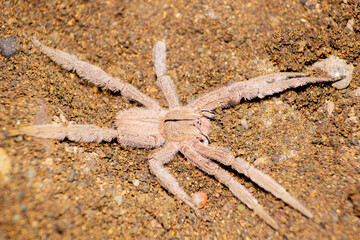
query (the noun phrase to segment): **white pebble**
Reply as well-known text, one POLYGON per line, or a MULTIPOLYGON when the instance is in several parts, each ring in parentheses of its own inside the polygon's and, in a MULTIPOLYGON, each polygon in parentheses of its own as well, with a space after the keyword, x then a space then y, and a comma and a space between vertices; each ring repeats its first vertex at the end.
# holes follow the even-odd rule
POLYGON ((346 76, 345 78, 332 84, 333 87, 337 89, 343 89, 349 86, 350 83, 352 78, 352 74, 354 67, 351 63, 346 65, 346 61, 335 56, 331 55, 328 58, 317 62, 311 67, 315 68, 319 68, 328 73, 331 77, 336 78, 340 77, 341 76, 346 76))
POLYGON ((138 179, 134 179, 132 182, 135 187, 138 187, 140 185, 140 181, 138 179))
POLYGON ((115 198, 114 199, 116 203, 120 206, 122 204, 123 200, 123 196, 121 195, 117 195, 113 197, 115 198))

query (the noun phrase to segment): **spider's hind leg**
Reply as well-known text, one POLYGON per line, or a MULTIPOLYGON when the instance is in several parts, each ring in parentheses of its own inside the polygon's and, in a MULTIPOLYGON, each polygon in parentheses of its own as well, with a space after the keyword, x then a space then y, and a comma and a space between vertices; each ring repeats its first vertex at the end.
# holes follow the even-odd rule
POLYGON ((192 202, 190 197, 183 189, 176 180, 169 172, 164 166, 166 164, 172 160, 174 156, 178 151, 177 147, 171 144, 166 144, 164 147, 156 151, 150 155, 149 159, 150 170, 157 178, 161 186, 163 187, 171 193, 176 197, 181 200, 193 209, 198 216, 201 216, 200 212, 193 202, 192 202))
POLYGON ((254 182, 258 185, 278 198, 279 198, 303 214, 309 218, 313 218, 313 214, 296 199, 289 194, 284 187, 283 187, 269 176, 252 166, 242 158, 235 158, 231 152, 223 148, 211 146, 211 145, 206 146, 200 142, 194 142, 193 144, 196 150, 202 155, 211 159, 213 159, 225 165, 230 166, 238 172, 250 178, 254 182))
POLYGON ((247 206, 251 209, 261 218, 268 224, 273 228, 281 233, 282 232, 278 224, 263 208, 258 202, 245 187, 238 182, 225 170, 215 163, 197 153, 196 150, 186 144, 184 144, 180 149, 180 150, 188 160, 205 172, 210 175, 212 175, 220 182, 229 188, 230 191, 241 201, 247 206))

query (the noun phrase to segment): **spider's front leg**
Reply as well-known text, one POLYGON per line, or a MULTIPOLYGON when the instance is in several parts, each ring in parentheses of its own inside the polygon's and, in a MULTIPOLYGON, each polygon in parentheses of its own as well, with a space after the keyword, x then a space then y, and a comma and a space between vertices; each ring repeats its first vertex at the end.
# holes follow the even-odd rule
POLYGON ((161 110, 159 103, 155 100, 141 92, 133 86, 129 84, 125 83, 119 79, 108 74, 104 71, 98 67, 86 62, 80 60, 75 56, 70 54, 47 46, 42 44, 36 39, 32 37, 32 41, 35 47, 37 47, 42 53, 51 58, 54 62, 58 64, 65 69, 69 71, 74 71, 82 78, 104 89, 108 89, 115 92, 119 91, 125 99, 129 99, 134 100, 145 106, 147 108, 155 110, 161 110))
POLYGON ((161 186, 167 190, 192 208, 198 216, 201 216, 200 212, 193 202, 192 202, 190 197, 181 187, 177 181, 168 171, 164 166, 166 164, 170 162, 178 151, 177 147, 170 143, 169 143, 164 146, 158 150, 152 153, 149 158, 149 164, 151 172, 156 176, 161 186))
POLYGON ((308 73, 285 72, 283 73, 275 73, 257 77, 244 82, 237 82, 225 87, 207 93, 195 100, 190 106, 201 109, 213 110, 220 107, 224 107, 239 104, 242 99, 249 100, 256 98, 263 98, 270 95, 281 92, 287 89, 300 87, 308 84, 324 82, 333 82, 341 80, 344 76, 337 79, 329 78, 324 78, 310 77, 308 73))
POLYGON ((157 76, 157 83, 164 95, 169 105, 169 108, 172 109, 180 106, 179 100, 177 95, 175 86, 173 81, 170 76, 166 74, 166 68, 167 70, 166 61, 166 46, 165 41, 158 41, 154 46, 153 53, 154 65, 154 69, 157 76))

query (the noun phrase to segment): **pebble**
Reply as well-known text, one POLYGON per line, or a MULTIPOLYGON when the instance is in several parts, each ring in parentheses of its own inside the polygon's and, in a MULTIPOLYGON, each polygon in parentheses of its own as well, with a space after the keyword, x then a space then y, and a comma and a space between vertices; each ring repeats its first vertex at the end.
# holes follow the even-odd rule
POLYGON ((272 126, 273 122, 272 123, 271 119, 266 119, 263 124, 265 125, 263 126, 267 129, 268 129, 272 126))
POLYGON ((137 179, 133 179, 135 180, 132 180, 133 185, 136 187, 138 187, 140 185, 140 181, 137 179))
POLYGON ((248 130, 249 128, 249 124, 248 124, 246 119, 242 119, 241 118, 240 123, 245 130, 248 130))
POLYGON ((162 225, 155 219, 154 219, 150 222, 150 226, 153 228, 162 228, 162 225))
POLYGON ((256 166, 262 165, 265 164, 266 164, 270 161, 268 161, 269 159, 265 157, 261 157, 257 159, 256 159, 253 164, 256 166))
POLYGON ((121 195, 118 195, 114 196, 114 199, 118 206, 119 205, 120 206, 122 204, 123 200, 123 196, 121 195))
POLYGON ((350 30, 351 32, 355 32, 354 31, 353 27, 355 23, 355 19, 354 18, 350 18, 352 19, 349 19, 346 25, 346 28, 350 30))
POLYGON ((329 116, 331 116, 335 107, 335 106, 334 102, 330 101, 328 101, 328 103, 327 101, 325 105, 326 111, 327 111, 329 116))
POLYGON ((74 181, 77 174, 76 175, 76 171, 74 171, 70 172, 70 174, 68 176, 67 181, 69 182, 73 182, 74 181))
POLYGON ((350 83, 352 78, 352 73, 354 68, 353 64, 346 64, 346 61, 335 56, 331 55, 328 58, 317 62, 311 67, 315 68, 319 68, 328 73, 331 77, 336 78, 340 77, 341 76, 346 76, 345 78, 332 84, 333 87, 337 89, 344 89, 349 86, 350 83))
POLYGON ((241 211, 245 210, 245 208, 246 208, 244 204, 239 204, 237 208, 240 212, 241 211))
POLYGON ((17 214, 13 216, 13 222, 16 223, 21 219, 21 215, 17 214))
POLYGON ((68 227, 68 223, 67 225, 66 223, 62 221, 58 221, 54 226, 56 231, 61 234, 65 232, 68 227))
POLYGON ((41 163, 44 165, 50 167, 54 165, 54 161, 53 158, 47 158, 41 163))
POLYGON ((6 151, 2 148, 0 148, 0 178, 4 177, 8 174, 10 173, 11 169, 11 160, 9 156, 7 155, 6 151))
POLYGON ((277 163, 279 163, 280 162, 288 159, 288 156, 283 154, 281 155, 273 155, 271 158, 272 162, 277 163))
POLYGON ((23 141, 23 136, 17 136, 15 140, 16 142, 20 142, 23 141))
POLYGON ((83 174, 85 174, 86 175, 90 173, 91 169, 87 167, 86 167, 82 170, 83 174))
POLYGON ((12 37, 8 37, 4 39, 0 40, 0 48, 1 52, 4 57, 8 58, 19 52, 19 50, 20 50, 17 42, 17 38, 13 36, 12 37))
POLYGON ((348 199, 350 200, 353 206, 353 212, 355 216, 360 217, 360 185, 359 185, 353 189, 349 194, 347 198, 348 199))
POLYGON ((34 174, 34 170, 30 169, 28 172, 28 177, 29 179, 27 185, 29 186, 33 183, 35 172, 34 174))
POLYGON ((312 168, 310 166, 305 164, 304 167, 305 170, 310 170, 312 168))
POLYGON ((353 97, 359 97, 360 95, 360 87, 358 87, 358 88, 350 92, 350 96, 353 97))
POLYGON ((191 201, 199 208, 201 208, 205 206, 208 199, 207 194, 205 192, 199 191, 200 192, 193 193, 191 196, 191 201))

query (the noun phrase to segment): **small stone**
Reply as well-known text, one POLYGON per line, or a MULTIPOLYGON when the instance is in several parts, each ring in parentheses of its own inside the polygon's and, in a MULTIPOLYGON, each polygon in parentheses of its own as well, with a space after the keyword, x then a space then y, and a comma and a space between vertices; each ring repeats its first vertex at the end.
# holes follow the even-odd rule
POLYGON ((326 111, 327 111, 329 116, 331 116, 335 107, 335 106, 334 102, 330 101, 328 101, 328 103, 327 101, 325 105, 326 111))
POLYGON ((20 50, 17 42, 17 38, 15 37, 10 37, 0 40, 0 49, 4 57, 8 58, 19 52, 19 50, 20 50))
POLYGON ((68 227, 68 226, 65 222, 61 221, 57 221, 59 222, 55 223, 54 227, 57 232, 61 234, 65 232, 68 227))
POLYGON ((23 136, 17 136, 15 140, 17 142, 23 141, 23 136))
POLYGON ((140 185, 140 181, 137 179, 133 179, 135 180, 132 180, 133 185, 136 187, 138 187, 140 185))
POLYGON ((246 119, 242 119, 241 118, 240 123, 245 130, 248 130, 249 128, 249 126, 246 119))
POLYGON ((206 14, 210 19, 215 19, 216 17, 215 11, 213 9, 209 9, 206 14))
POLYGON ((10 173, 11 169, 11 160, 9 156, 7 155, 6 151, 2 148, 0 148, 0 178, 5 177, 6 177, 6 175, 10 173))
POLYGON ((305 164, 304 167, 305 170, 310 170, 312 168, 310 166, 305 164))
POLYGON ((90 168, 86 167, 82 170, 83 174, 87 175, 87 173, 88 175, 91 170, 90 168))
POLYGON ((116 203, 120 206, 122 204, 123 200, 123 196, 121 195, 117 195, 113 197, 115 198, 114 199, 116 203))
POLYGON ((162 228, 162 226, 156 219, 152 219, 154 220, 150 221, 150 225, 152 229, 157 228, 162 228))
POLYGON ((36 166, 40 164, 40 161, 37 159, 35 159, 31 161, 30 164, 36 166))
POLYGON ((42 162, 42 164, 47 166, 50 167, 54 165, 54 161, 53 158, 46 158, 45 161, 42 162))
POLYGON ((205 206, 208 199, 207 194, 205 192, 199 191, 200 192, 193 193, 191 196, 191 201, 199 208, 201 208, 205 206))
POLYGON ((263 124, 265 125, 263 126, 267 129, 269 129, 272 125, 273 123, 271 119, 266 119, 263 124))
POLYGON ((276 163, 276 164, 280 162, 288 159, 288 156, 283 154, 281 155, 273 155, 271 158, 272 162, 276 163))
POLYGON ((352 78, 352 73, 354 68, 353 64, 346 64, 346 61, 335 56, 331 55, 328 58, 317 62, 311 67, 315 68, 319 68, 328 73, 331 77, 336 78, 338 78, 342 76, 345 76, 345 78, 339 81, 333 83, 332 86, 337 89, 343 89, 349 86, 350 83, 352 78))
POLYGON ((360 185, 356 185, 358 186, 355 188, 349 193, 348 198, 351 202, 353 206, 353 212, 355 216, 360 217, 360 185))
POLYGON ((52 32, 49 36, 49 38, 57 44, 58 44, 60 40, 60 36, 59 32, 56 31, 52 32))
POLYGON ((354 32, 353 27, 355 23, 355 19, 354 18, 350 18, 352 19, 349 19, 346 25, 346 28, 350 30, 352 32, 354 32))
POLYGON ((358 87, 358 88, 354 90, 349 93, 351 97, 359 97, 360 95, 360 87, 358 87))
POLYGON ((21 218, 21 215, 17 214, 13 216, 13 221, 14 223, 18 222, 21 218))
POLYGON ((68 176, 67 181, 69 182, 73 182, 74 181, 77 174, 76 171, 72 171, 68 176))
POLYGON ((245 208, 246 208, 244 204, 239 204, 237 208, 240 212, 241 211, 245 210, 245 208))
POLYGON ((29 180, 27 184, 28 184, 29 187, 33 182, 34 178, 34 176, 35 174, 33 169, 30 169, 28 172, 28 176, 29 180))
POLYGON ((267 163, 268 162, 268 158, 264 157, 259 157, 261 158, 256 159, 253 164, 256 166, 262 165, 267 163))

